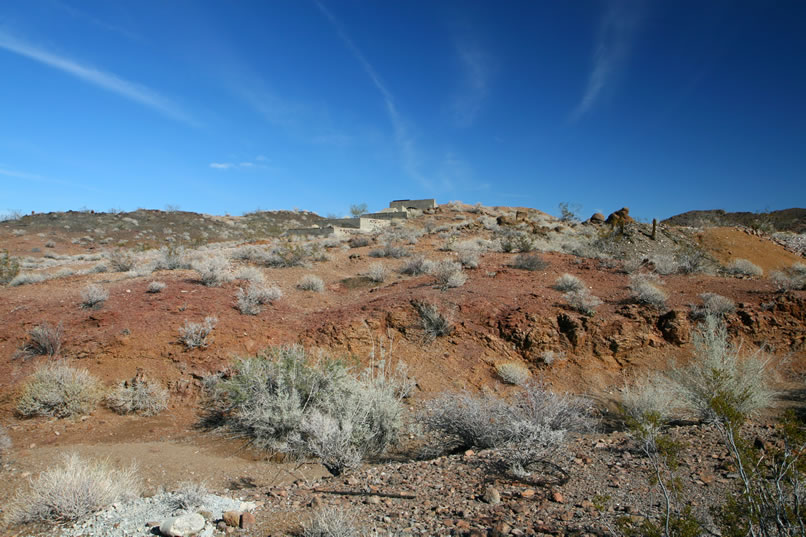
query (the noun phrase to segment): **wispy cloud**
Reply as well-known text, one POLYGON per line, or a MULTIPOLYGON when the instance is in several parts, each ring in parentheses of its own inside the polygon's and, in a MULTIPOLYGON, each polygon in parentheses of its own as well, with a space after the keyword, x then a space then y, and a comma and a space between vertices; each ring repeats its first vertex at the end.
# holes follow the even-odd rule
POLYGON ((34 174, 5 169, 0 169, 0 175, 16 178, 23 179, 41 179, 41 176, 34 174))
POLYGON ((259 168, 264 169, 267 167, 261 162, 265 161, 265 156, 263 159, 259 158, 254 159, 258 162, 244 161, 235 163, 233 162, 212 162, 208 165, 211 168, 219 170, 240 169, 248 169, 259 168))
POLYGON ((114 74, 102 71, 86 65, 81 64, 69 58, 52 53, 0 31, 0 48, 19 55, 64 72, 91 84, 153 109, 168 117, 195 126, 199 126, 197 122, 185 113, 173 102, 147 87, 121 78, 114 74))
POLYGON ((213 162, 209 164, 210 168, 222 170, 230 169, 230 168, 234 167, 234 163, 227 163, 229 162, 223 163, 213 162))
POLYGON ((571 114, 571 120, 576 121, 589 112, 600 96, 605 87, 612 82, 627 61, 632 50, 635 37, 643 19, 643 2, 624 0, 609 0, 599 26, 593 57, 593 64, 588 79, 585 91, 582 98, 571 114))
POLYGON ((456 40, 456 51, 464 73, 464 82, 462 90, 455 98, 452 104, 452 109, 456 124, 461 127, 469 127, 474 122, 489 91, 489 86, 492 69, 491 57, 475 43, 469 40, 456 40))
POLYGON ((63 180, 50 178, 37 174, 8 169, 9 168, 0 168, 0 175, 10 177, 28 182, 62 185, 73 188, 77 188, 93 192, 99 192, 99 190, 93 187, 86 185, 63 180))
POLYGON ((317 0, 316 5, 335 30, 348 49, 361 66, 383 98, 389 119, 392 125, 395 137, 395 141, 402 158, 404 167, 408 175, 419 182, 423 186, 430 189, 432 188, 430 181, 420 172, 415 142, 409 131, 406 121, 397 108, 394 97, 383 82, 373 66, 347 33, 344 27, 340 22, 322 3, 317 0))

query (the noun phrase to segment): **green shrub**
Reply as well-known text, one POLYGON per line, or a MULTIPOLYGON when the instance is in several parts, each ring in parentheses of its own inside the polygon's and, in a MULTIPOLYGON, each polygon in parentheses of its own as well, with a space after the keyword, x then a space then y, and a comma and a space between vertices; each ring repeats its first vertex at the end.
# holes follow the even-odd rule
POLYGON ((0 254, 0 284, 5 285, 12 281, 18 274, 20 270, 19 261, 15 258, 10 256, 7 250, 3 250, 2 254, 0 254))

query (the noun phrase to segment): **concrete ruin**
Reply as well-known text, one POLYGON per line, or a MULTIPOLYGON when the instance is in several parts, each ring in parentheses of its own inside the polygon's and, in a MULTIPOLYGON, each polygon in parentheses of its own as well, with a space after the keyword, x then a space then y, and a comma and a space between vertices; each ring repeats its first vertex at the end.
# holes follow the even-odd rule
POLYGON ((437 208, 436 199, 422 199, 414 200, 406 199, 404 200, 394 200, 389 203, 389 208, 394 209, 414 209, 423 210, 437 208))

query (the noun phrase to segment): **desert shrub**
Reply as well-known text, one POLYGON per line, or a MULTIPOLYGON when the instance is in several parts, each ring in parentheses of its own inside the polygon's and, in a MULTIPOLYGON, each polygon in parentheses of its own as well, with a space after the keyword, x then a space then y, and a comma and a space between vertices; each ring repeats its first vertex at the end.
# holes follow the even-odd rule
POLYGON ((396 439, 401 426, 402 407, 395 382, 379 376, 369 369, 358 375, 354 374, 344 362, 327 355, 312 356, 301 346, 272 347, 257 356, 239 360, 230 378, 221 378, 208 384, 208 409, 218 422, 226 426, 235 434, 248 438, 259 447, 303 457, 316 456, 334 475, 356 466, 366 457, 380 454, 396 439))
POLYGON ((187 511, 197 509, 203 506, 209 493, 208 489, 204 483, 185 481, 179 484, 168 500, 168 504, 173 511, 178 511, 182 510, 187 511))
POLYGON ((146 291, 148 293, 155 294, 160 292, 165 289, 166 285, 165 283, 158 281, 153 281, 148 284, 146 291))
POLYGON ((509 253, 515 251, 526 253, 531 251, 535 248, 534 238, 527 232, 515 230, 507 229, 500 233, 499 241, 503 252, 509 253))
POLYGON ((581 289, 564 293, 564 297, 569 306, 573 309, 585 315, 591 316, 595 314, 595 308, 602 304, 602 300, 590 293, 589 289, 583 288, 581 289))
POLYGON ((10 256, 7 250, 3 250, 2 254, 0 254, 0 284, 5 285, 12 281, 19 274, 20 268, 18 260, 14 257, 10 256))
POLYGON ((313 512, 310 521, 303 525, 302 537, 361 537, 363 534, 358 527, 355 514, 350 510, 345 509, 341 506, 322 507, 313 512))
POLYGON ((206 286, 219 286, 232 280, 232 276, 230 273, 230 264, 228 260, 222 257, 210 257, 194 262, 191 267, 199 273, 199 281, 206 286))
POLYGON ((516 473, 522 473, 529 463, 553 458, 564 446, 568 432, 589 430, 596 424, 591 415, 591 405, 587 400, 564 394, 553 393, 537 382, 525 385, 510 402, 490 394, 474 395, 466 392, 444 394, 427 403, 426 409, 421 418, 427 429, 442 435, 453 448, 490 448, 502 450, 516 473))
POLYGON ((411 256, 411 251, 405 247, 387 244, 380 248, 374 249, 369 252, 370 257, 383 258, 394 258, 396 259, 411 256))
POLYGON ((385 281, 388 275, 387 267, 381 263, 373 263, 368 269, 367 276, 371 281, 381 283, 385 281))
POLYGON ((5 428, 0 424, 0 463, 2 463, 5 455, 12 447, 12 441, 5 428))
POLYGON ((422 256, 416 256, 408 261, 401 267, 400 272, 407 275, 415 276, 428 273, 433 269, 433 262, 422 256))
POLYGON ((774 271, 770 273, 769 278, 776 286, 779 291, 788 291, 802 289, 806 289, 806 265, 796 262, 789 268, 784 271, 774 271))
POLYGON ((264 261, 265 265, 270 267, 281 268, 300 266, 304 266, 313 254, 304 245, 291 243, 286 243, 274 247, 267 256, 264 261))
POLYGON ((462 264, 449 260, 442 260, 431 264, 429 274, 435 278, 436 282, 440 289, 445 290, 462 286, 466 282, 467 277, 462 268, 462 264))
POLYGON ((155 270, 172 270, 189 269, 193 267, 186 259, 185 249, 180 246, 165 246, 160 249, 158 258, 155 263, 155 270))
POLYGON ((657 309, 661 309, 666 306, 667 294, 660 288, 656 285, 657 279, 647 275, 641 274, 637 274, 630 277, 629 287, 632 299, 637 303, 651 306, 657 309))
POLYGON ((322 292, 324 291, 324 283, 322 279, 315 275, 309 274, 302 277, 297 284, 297 286, 299 289, 307 291, 322 292))
POLYGON ((693 308, 692 313, 693 317, 697 319, 702 319, 709 315, 725 316, 734 312, 736 308, 734 301, 719 294, 707 292, 700 295, 704 305, 700 308, 693 308))
POLYGON ((463 248, 458 251, 459 261, 464 268, 474 269, 479 267, 480 260, 480 254, 478 249, 468 248, 463 248))
POLYGON ((545 365, 550 365, 556 362, 564 360, 566 357, 565 353, 551 350, 545 350, 540 355, 540 359, 545 365))
POLYGON ((675 368, 668 373, 677 394, 677 401, 691 414, 707 422, 723 426, 732 417, 724 415, 726 406, 732 408, 731 412, 743 417, 749 416, 770 405, 774 397, 774 392, 768 383, 768 361, 759 352, 742 358, 739 348, 729 343, 725 322, 715 315, 708 315, 693 336, 696 357, 686 366, 675 368))
POLYGON ((727 265, 726 269, 727 273, 738 276, 757 276, 759 277, 763 275, 763 270, 758 266, 746 259, 735 259, 727 265))
POLYGON ((132 379, 122 382, 108 394, 105 399, 106 406, 118 414, 129 414, 133 413, 145 416, 154 416, 167 408, 168 392, 158 382, 147 379, 139 374, 132 379))
POLYGON ((209 316, 205 318, 203 323, 198 323, 186 321, 184 325, 179 329, 180 337, 180 341, 188 348, 206 347, 208 345, 207 338, 215 327, 217 323, 217 317, 209 316))
POLYGON ((119 249, 106 252, 107 263, 113 272, 127 272, 133 270, 135 267, 137 259, 135 255, 131 252, 119 249))
POLYGON ((105 273, 109 271, 109 269, 107 265, 103 263, 100 263, 96 265, 91 269, 90 268, 90 273, 105 273))
POLYGON ((584 283, 578 278, 570 274, 565 273, 556 280, 553 288, 561 292, 579 291, 585 288, 584 283))
POLYGON ((265 282, 265 277, 263 271, 256 267, 250 267, 244 267, 238 270, 235 275, 235 279, 244 280, 258 284, 265 282))
POLYGON ((364 236, 354 236, 349 239, 348 244, 349 248, 357 248, 364 247, 368 246, 371 242, 371 238, 364 236))
POLYGON ((253 315, 260 313, 262 305, 269 304, 283 296, 283 294, 279 287, 275 286, 266 287, 252 283, 245 289, 239 288, 236 294, 237 307, 242 314, 253 315))
POLYGON ((528 368, 522 364, 515 362, 506 362, 496 365, 496 372, 504 383, 516 385, 523 385, 531 376, 528 368))
POLYGON ((116 502, 134 499, 140 494, 141 484, 135 467, 117 470, 104 461, 92 461, 83 459, 76 454, 64 455, 61 465, 51 466, 30 482, 29 490, 22 491, 11 501, 6 514, 6 521, 13 524, 36 522, 52 523, 80 520, 116 502))
POLYGON ((63 418, 75 415, 88 414, 94 409, 101 396, 101 385, 87 370, 73 368, 61 363, 51 363, 41 367, 33 373, 25 385, 21 396, 16 407, 19 414, 25 417, 44 416, 63 418))
POLYGON ((516 256, 511 265, 512 268, 533 271, 544 270, 549 264, 538 255, 520 254, 516 256))
POLYGON ((107 299, 109 295, 107 291, 99 285, 93 284, 89 284, 81 291, 81 299, 80 306, 85 309, 99 309, 107 299))
POLYGON ((32 328, 28 333, 28 341, 16 352, 15 357, 27 359, 33 356, 46 356, 53 357, 59 354, 61 347, 63 335, 63 327, 61 323, 55 326, 44 322, 32 328))
POLYGON ((671 255, 662 254, 653 256, 650 260, 654 267, 654 272, 661 275, 677 274, 680 270, 680 265, 678 259, 671 255))
POLYGON ((8 284, 9 287, 14 287, 22 285, 26 285, 34 283, 39 283, 50 279, 47 274, 39 273, 20 273, 11 280, 8 284))
POLYGON ((454 331, 453 323, 442 313, 441 313, 436 305, 431 303, 419 301, 412 301, 412 305, 418 314, 420 319, 420 323, 425 335, 426 340, 432 341, 436 338, 449 335, 454 331))

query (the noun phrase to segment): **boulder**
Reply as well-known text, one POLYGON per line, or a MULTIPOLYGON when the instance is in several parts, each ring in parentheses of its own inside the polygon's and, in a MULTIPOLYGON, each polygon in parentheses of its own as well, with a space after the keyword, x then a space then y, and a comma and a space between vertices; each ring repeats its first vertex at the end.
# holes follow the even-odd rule
POLYGON ((188 537, 192 535, 197 534, 203 530, 205 526, 205 520, 203 516, 197 513, 191 513, 164 520, 159 526, 159 530, 163 535, 171 537, 188 537))
POLYGON ((664 339, 670 343, 677 345, 681 345, 688 342, 690 338, 690 326, 688 321, 684 312, 671 310, 665 314, 660 316, 657 322, 657 327, 660 331, 664 339))
POLYGON ((606 220, 606 223, 610 225, 620 225, 630 223, 634 221, 629 214, 629 208, 625 207, 609 215, 606 220))
POLYGON ((223 521, 228 525, 226 526, 234 527, 238 527, 240 523, 241 513, 240 511, 228 511, 223 513, 222 517, 223 521))
POLYGON ((599 225, 605 223, 605 218, 603 214, 598 212, 596 213, 595 213, 590 217, 588 221, 593 224, 599 225))

